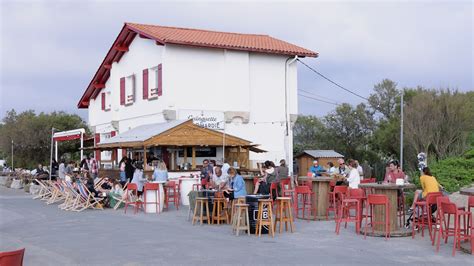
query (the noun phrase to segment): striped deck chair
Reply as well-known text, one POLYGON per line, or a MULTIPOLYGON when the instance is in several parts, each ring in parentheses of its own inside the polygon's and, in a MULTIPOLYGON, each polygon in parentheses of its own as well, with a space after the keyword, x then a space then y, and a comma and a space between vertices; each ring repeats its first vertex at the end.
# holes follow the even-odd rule
POLYGON ((79 212, 84 210, 88 208, 97 209, 102 209, 103 211, 103 208, 100 202, 101 199, 95 198, 90 192, 84 184, 79 184, 78 188, 79 190, 80 197, 79 201, 73 210, 79 212))
POLYGON ((41 188, 39 192, 33 199, 38 199, 42 200, 48 198, 52 195, 52 190, 50 186, 42 182, 41 180, 35 179, 35 181, 39 184, 41 188))
MULTIPOLYGON (((119 198, 115 196, 111 196, 117 201, 114 207, 112 208, 115 210, 117 210, 123 202, 124 203, 125 203, 125 199, 124 197, 120 198, 119 198)), ((126 189, 129 183, 129 181, 127 181, 124 185, 123 189, 125 194, 126 192, 127 194, 127 189, 126 189)))
POLYGON ((52 197, 47 201, 47 205, 59 202, 65 199, 65 196, 64 189, 60 184, 59 182, 54 182, 53 185, 53 193, 52 197))
POLYGON ((63 210, 67 210, 73 207, 75 201, 78 195, 79 194, 75 191, 74 187, 71 182, 67 181, 63 181, 63 186, 66 194, 66 198, 64 202, 57 207, 63 210))
POLYGON ((103 177, 101 178, 95 179, 94 182, 94 189, 98 190, 105 181, 105 178, 103 177))

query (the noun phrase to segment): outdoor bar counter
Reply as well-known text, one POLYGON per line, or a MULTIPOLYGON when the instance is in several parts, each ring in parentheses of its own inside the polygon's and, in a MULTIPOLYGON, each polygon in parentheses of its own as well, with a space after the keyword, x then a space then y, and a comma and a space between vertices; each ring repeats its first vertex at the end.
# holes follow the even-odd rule
POLYGON ((312 177, 300 176, 297 181, 303 181, 310 180, 312 183, 312 190, 316 195, 316 197, 312 197, 312 202, 313 206, 317 206, 316 209, 316 213, 312 210, 311 217, 310 219, 322 220, 326 220, 326 210, 328 206, 328 194, 330 191, 330 181, 336 180, 334 178, 330 177, 323 176, 319 177, 312 177))
MULTIPOLYGON (((401 188, 403 190, 407 189, 411 190, 417 187, 413 184, 409 184, 397 185, 393 183, 384 183, 380 184, 376 183, 367 183, 363 184, 359 184, 359 188, 368 189, 372 189, 374 192, 374 194, 382 194, 387 196, 390 204, 390 231, 391 237, 404 237, 412 235, 412 229, 406 229, 402 224, 401 228, 398 224, 397 208, 398 192, 401 188)), ((374 225, 374 234, 372 234, 370 229, 368 229, 367 235, 385 237, 384 225, 374 225)), ((374 209, 374 216, 377 221, 385 221, 385 212, 383 207, 376 206, 374 209)), ((361 226, 362 231, 366 223, 365 222, 361 226)))

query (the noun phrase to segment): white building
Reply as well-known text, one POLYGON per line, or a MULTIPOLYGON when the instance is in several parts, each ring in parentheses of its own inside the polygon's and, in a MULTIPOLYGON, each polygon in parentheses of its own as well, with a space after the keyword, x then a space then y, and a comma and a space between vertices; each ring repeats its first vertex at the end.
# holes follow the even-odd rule
MULTIPOLYGON (((284 158, 292 162, 292 129, 287 135, 287 122, 291 125, 296 119, 298 110, 297 91, 297 57, 317 57, 317 53, 265 35, 242 34, 126 23, 122 29, 80 100, 77 107, 89 109, 89 123, 96 136, 96 142, 142 125, 194 118, 207 126, 258 144, 266 153, 250 153, 250 160, 254 163, 263 160, 272 160, 276 162, 284 158)), ((106 162, 111 160, 111 152, 102 152, 100 160, 106 162)))

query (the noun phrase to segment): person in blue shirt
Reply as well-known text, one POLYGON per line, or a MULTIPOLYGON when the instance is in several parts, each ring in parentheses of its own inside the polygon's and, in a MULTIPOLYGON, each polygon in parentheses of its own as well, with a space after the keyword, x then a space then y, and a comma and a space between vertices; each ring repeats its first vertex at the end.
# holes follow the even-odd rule
POLYGON ((314 176, 318 176, 322 175, 319 173, 325 170, 319 165, 318 160, 314 160, 313 162, 313 166, 310 167, 309 172, 313 173, 314 176))
POLYGON ((242 176, 238 174, 235 168, 231 167, 228 171, 229 182, 230 182, 228 187, 224 190, 224 196, 232 200, 235 198, 246 196, 247 194, 245 183, 242 176))
POLYGON ((153 173, 153 180, 155 181, 159 181, 164 182, 168 181, 168 173, 166 165, 163 161, 159 161, 153 173))

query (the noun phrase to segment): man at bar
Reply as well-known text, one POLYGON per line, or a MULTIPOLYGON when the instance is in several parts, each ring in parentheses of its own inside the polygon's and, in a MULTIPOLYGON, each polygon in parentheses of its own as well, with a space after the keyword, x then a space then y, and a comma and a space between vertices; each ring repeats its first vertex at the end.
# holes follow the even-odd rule
POLYGON ((204 180, 206 181, 204 182, 210 182, 210 178, 213 174, 213 167, 209 164, 209 160, 208 159, 204 159, 203 162, 203 166, 201 169, 201 179, 204 180))
POLYGON ((224 175, 220 166, 216 166, 214 175, 212 177, 212 184, 214 188, 220 191, 224 189, 227 185, 228 181, 228 179, 227 175, 224 175))
POLYGON ((314 160, 313 163, 314 164, 310 167, 309 172, 310 172, 314 175, 312 176, 320 176, 322 171, 324 171, 322 167, 319 164, 318 160, 314 160))

